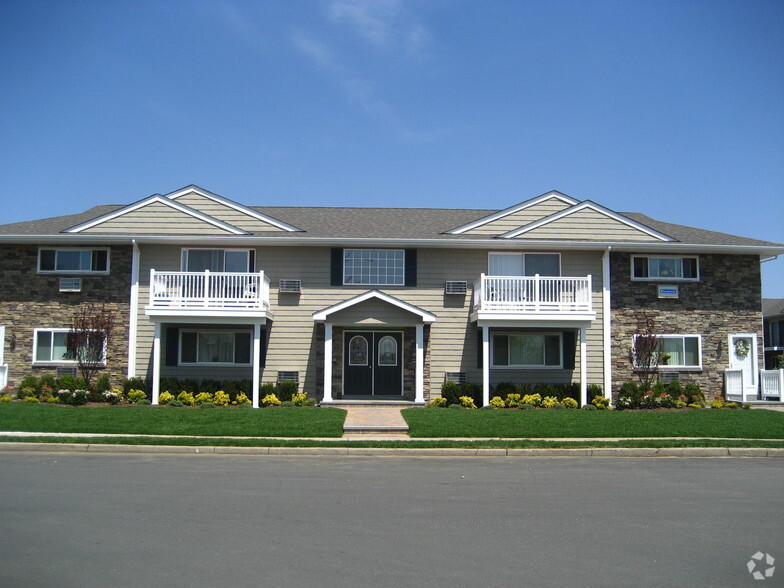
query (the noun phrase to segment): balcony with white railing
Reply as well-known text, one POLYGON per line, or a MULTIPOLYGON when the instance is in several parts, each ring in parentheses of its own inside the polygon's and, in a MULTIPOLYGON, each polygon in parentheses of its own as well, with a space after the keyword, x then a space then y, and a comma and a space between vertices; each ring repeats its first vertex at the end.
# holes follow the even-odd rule
POLYGON ((153 269, 150 273, 149 303, 146 309, 147 315, 225 316, 268 316, 270 308, 269 302, 270 280, 263 272, 182 272, 157 271, 153 269))
POLYGON ((484 274, 474 284, 473 310, 472 319, 491 319, 496 318, 528 320, 592 320, 596 317, 592 307, 592 291, 591 276, 582 277, 512 276, 488 276, 484 274))

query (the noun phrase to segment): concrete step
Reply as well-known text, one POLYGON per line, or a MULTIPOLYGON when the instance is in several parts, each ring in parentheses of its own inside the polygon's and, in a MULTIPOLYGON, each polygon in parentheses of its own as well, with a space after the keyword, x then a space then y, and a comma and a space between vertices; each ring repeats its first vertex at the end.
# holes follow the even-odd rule
POLYGON ((378 405, 344 405, 340 407, 347 411, 346 419, 344 423, 344 434, 363 434, 382 435, 394 434, 407 436, 408 426, 401 414, 401 406, 378 405))

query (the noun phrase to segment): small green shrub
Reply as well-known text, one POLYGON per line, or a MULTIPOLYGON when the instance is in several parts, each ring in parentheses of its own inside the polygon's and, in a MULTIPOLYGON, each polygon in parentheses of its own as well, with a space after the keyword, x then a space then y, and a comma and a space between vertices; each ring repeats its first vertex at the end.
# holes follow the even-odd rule
POLYGON ((211 409, 217 407, 211 402, 203 402, 199 404, 199 408, 202 409, 211 409))
POLYGON ((165 391, 159 395, 158 403, 161 405, 167 405, 171 403, 171 402, 175 400, 175 396, 167 391, 165 391))
POLYGON ((568 408, 560 402, 556 402, 553 406, 549 407, 556 410, 562 410, 568 408))
POLYGON ((119 404, 122 400, 122 392, 118 389, 114 389, 110 390, 104 391, 101 394, 101 402, 106 402, 114 405, 119 404))
POLYGON ((534 405, 526 403, 523 403, 519 405, 518 408, 524 410, 529 410, 537 408, 534 405))
POLYGON ((200 392, 206 392, 212 394, 218 391, 222 391, 222 383, 216 380, 209 379, 205 379, 200 382, 199 387, 200 392))
POLYGON ((27 397, 36 396, 36 390, 32 387, 26 386, 19 388, 16 395, 18 400, 23 400, 27 398, 27 397))
POLYGON ((451 404, 447 407, 450 409, 460 410, 464 410, 467 408, 459 404, 451 404))
POLYGON ((684 391, 684 395, 686 399, 687 404, 698 404, 704 407, 705 403, 705 397, 699 385, 694 383, 690 383, 685 386, 684 391))
POLYGON ((107 374, 102 374, 96 382, 95 387, 95 391, 102 392, 106 391, 111 390, 110 380, 107 374))
POLYGON ((58 399, 61 403, 77 406, 85 404, 88 399, 87 390, 75 390, 63 389, 58 391, 58 399))
POLYGON ((182 407, 183 405, 181 402, 175 399, 169 402, 168 406, 173 407, 182 407))
POLYGON ((217 406, 227 406, 230 402, 230 396, 225 392, 221 390, 217 390, 213 395, 213 403, 217 406))
POLYGON ((298 384, 294 381, 288 380, 279 382, 276 388, 276 396, 282 401, 291 401, 293 396, 298 392, 298 384))
POLYGON ((32 394, 36 394, 40 388, 40 382, 35 376, 29 375, 23 378, 18 387, 17 398, 23 398, 31 394, 28 392, 20 396, 19 393, 27 389, 27 390, 32 389, 32 394))
POLYGON ((184 390, 179 393, 176 400, 184 406, 193 406, 195 402, 194 395, 190 392, 184 390))
POLYGON ((473 409, 477 408, 473 397, 467 396, 461 396, 459 399, 460 405, 466 408, 473 409))
POLYGON ((620 410, 629 409, 636 409, 641 407, 641 400, 645 391, 641 391, 637 383, 630 380, 623 384, 620 389, 615 403, 616 409, 620 410))
POLYGON ((295 406, 292 401, 281 401, 281 406, 284 407, 293 407, 295 406))
POLYGON ((516 392, 516 387, 514 383, 508 382, 500 382, 495 386, 494 391, 496 395, 502 397, 503 400, 508 394, 516 392))
POLYGON ((603 393, 601 385, 596 384, 589 384, 587 387, 588 402, 591 403, 595 397, 599 396, 603 397, 603 393))
POLYGON ((39 382, 41 387, 47 386, 53 390, 58 388, 57 383, 56 377, 50 374, 45 374, 40 377, 39 382))
POLYGON ((503 398, 499 396, 493 396, 495 397, 491 398, 489 404, 491 408, 499 409, 501 408, 505 408, 506 404, 503 398))
POLYGON ((267 394, 262 400, 262 406, 266 407, 281 406, 281 400, 274 394, 267 394))
POLYGON ((446 399, 448 405, 459 404, 460 390, 460 385, 454 382, 444 382, 441 387, 441 396, 446 399))
POLYGON ((150 383, 147 379, 139 377, 135 377, 123 381, 123 393, 127 398, 131 390, 141 390, 145 392, 150 392, 151 388, 150 383))
POLYGON ((582 410, 597 410, 597 406, 593 404, 587 404, 582 407, 582 410))

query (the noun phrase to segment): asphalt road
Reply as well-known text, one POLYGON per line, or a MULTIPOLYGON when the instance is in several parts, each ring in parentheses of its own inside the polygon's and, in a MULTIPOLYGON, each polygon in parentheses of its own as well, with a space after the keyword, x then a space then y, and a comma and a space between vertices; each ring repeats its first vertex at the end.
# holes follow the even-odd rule
POLYGON ((531 586, 784 586, 784 459, 456 458, 101 455, 21 453, 0 455, 0 586, 145 586, 378 587, 435 586, 462 587, 531 586), (754 581, 746 564, 758 550, 777 558, 778 568, 771 579, 754 581))

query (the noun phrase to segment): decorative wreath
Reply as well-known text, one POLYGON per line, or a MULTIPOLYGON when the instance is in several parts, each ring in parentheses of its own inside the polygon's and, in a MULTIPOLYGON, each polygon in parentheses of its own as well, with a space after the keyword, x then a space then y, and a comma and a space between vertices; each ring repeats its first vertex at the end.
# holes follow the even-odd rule
POLYGON ((750 348, 749 343, 744 339, 739 339, 735 344, 735 351, 736 355, 740 357, 744 357, 748 355, 750 348))

